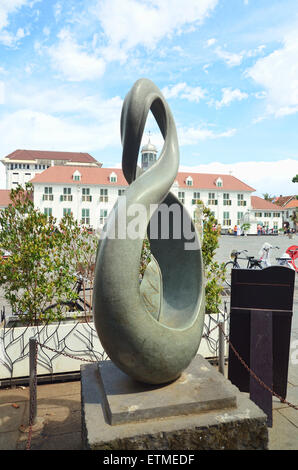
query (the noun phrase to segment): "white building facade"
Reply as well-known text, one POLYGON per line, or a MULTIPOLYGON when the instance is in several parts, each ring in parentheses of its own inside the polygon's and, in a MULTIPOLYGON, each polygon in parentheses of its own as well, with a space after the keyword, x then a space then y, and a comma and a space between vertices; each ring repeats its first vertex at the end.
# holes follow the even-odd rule
POLYGON ((56 166, 45 170, 42 174, 38 175, 31 181, 34 188, 34 206, 47 215, 51 215, 61 221, 64 215, 72 213, 74 217, 81 224, 92 229, 97 230, 103 227, 110 212, 118 198, 125 191, 127 184, 121 170, 104 168, 61 167, 56 166))
MULTIPOLYGON (((81 224, 94 230, 101 230, 119 196, 123 195, 128 185, 121 170, 114 168, 105 168, 88 154, 67 152, 15 151, 1 161, 6 167, 7 190, 29 181, 34 185, 34 206, 46 214, 53 216, 59 220, 67 213, 71 213, 81 224)), ((282 226, 282 210, 270 203, 272 207, 265 207, 261 198, 251 197, 255 189, 231 175, 205 174, 179 172, 171 190, 184 205, 193 219, 197 201, 201 200, 210 209, 224 233, 232 232, 236 225, 241 226, 246 222, 250 224, 247 234, 256 234, 258 222, 276 233, 282 226)), ((142 167, 145 172, 157 160, 157 149, 149 140, 148 144, 141 149, 141 157, 142 167)))
POLYGON ((23 186, 37 175, 41 173, 48 168, 57 165, 59 166, 70 165, 99 167, 102 165, 88 153, 74 152, 41 151, 29 150, 17 150, 6 156, 1 160, 6 170, 6 188, 9 189, 15 188, 19 185, 23 186))
MULTIPOLYGON (((49 168, 31 180, 34 187, 34 205, 47 215, 52 215, 59 220, 67 213, 72 213, 80 223, 95 230, 102 228, 110 212, 120 195, 125 194, 127 183, 120 169, 106 168, 81 168, 74 166, 58 167, 49 168)), ((251 193, 253 189, 229 175, 215 175, 178 173, 177 178, 173 185, 171 190, 185 206, 193 219, 198 199, 209 207, 223 230, 233 229, 234 225, 241 225, 245 215, 251 208, 251 193), (201 181, 201 185, 197 181, 201 181)))

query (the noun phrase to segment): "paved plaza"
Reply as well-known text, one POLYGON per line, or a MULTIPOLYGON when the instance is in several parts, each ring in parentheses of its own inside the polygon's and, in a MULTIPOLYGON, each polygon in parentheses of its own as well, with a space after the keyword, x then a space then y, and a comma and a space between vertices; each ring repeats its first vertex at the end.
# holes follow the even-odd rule
MULTIPOLYGON (((50 450, 76 450, 81 449, 81 409, 80 380, 69 382, 38 385, 37 393, 38 401, 38 421, 41 425, 39 429, 32 434, 31 449, 50 450)), ((28 434, 19 429, 27 430, 29 411, 29 387, 17 387, 10 389, 0 389, 0 450, 20 450, 26 447, 28 434)), ((298 450, 298 411, 284 404, 280 403, 278 399, 273 398, 273 426, 269 431, 269 450, 298 450)), ((276 256, 282 255, 283 251, 291 245, 298 244, 298 236, 296 235, 291 239, 285 236, 277 236, 243 237, 221 236, 220 247, 217 252, 217 261, 226 262, 232 249, 240 250, 247 249, 250 255, 257 255, 260 248, 265 241, 280 247, 276 256)), ((298 405, 298 365, 290 359, 289 367, 287 400, 291 403, 298 405)), ((294 312, 292 325, 291 346, 298 340, 298 285, 296 280, 294 303, 294 312)), ((271 261, 274 261, 274 254, 271 261)))

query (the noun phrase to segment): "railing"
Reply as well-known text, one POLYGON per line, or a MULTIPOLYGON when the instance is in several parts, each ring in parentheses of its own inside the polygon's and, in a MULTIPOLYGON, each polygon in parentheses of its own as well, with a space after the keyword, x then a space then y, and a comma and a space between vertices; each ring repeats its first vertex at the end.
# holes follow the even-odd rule
MULTIPOLYGON (((58 354, 61 354, 82 361, 94 363, 99 361, 95 359, 85 359, 71 355, 65 352, 58 351, 39 342, 34 338, 30 338, 30 355, 29 359, 30 363, 30 410, 28 432, 28 437, 26 446, 26 450, 30 450, 31 447, 32 431, 37 418, 37 376, 36 372, 37 368, 38 347, 47 349, 58 354)), ((216 322, 211 330, 207 325, 207 332, 202 336, 208 338, 214 330, 218 329, 219 358, 218 363, 219 372, 224 374, 225 362, 224 346, 226 341, 236 356, 252 377, 263 387, 283 403, 297 411, 298 407, 280 396, 264 383, 245 362, 234 347, 225 331, 225 323, 227 322, 228 318, 225 311, 220 313, 225 320, 223 321, 216 322)), ((108 359, 107 357, 103 357, 102 360, 108 359)))

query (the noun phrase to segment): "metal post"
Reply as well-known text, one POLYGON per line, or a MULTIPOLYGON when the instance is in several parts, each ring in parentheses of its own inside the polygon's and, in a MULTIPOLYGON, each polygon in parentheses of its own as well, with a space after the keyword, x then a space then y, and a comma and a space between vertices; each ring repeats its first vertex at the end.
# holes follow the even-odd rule
POLYGON ((224 375, 225 361, 225 345, 224 326, 224 322, 219 322, 219 359, 218 368, 220 373, 224 375))
POLYGON ((29 341, 29 380, 30 400, 29 421, 29 425, 32 425, 36 423, 37 411, 37 377, 36 373, 37 357, 37 342, 35 338, 30 338, 29 341))

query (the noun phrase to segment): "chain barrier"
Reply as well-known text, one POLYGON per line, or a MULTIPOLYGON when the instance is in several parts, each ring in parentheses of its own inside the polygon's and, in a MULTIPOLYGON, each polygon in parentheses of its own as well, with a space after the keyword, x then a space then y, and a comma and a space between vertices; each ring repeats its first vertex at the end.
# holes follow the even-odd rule
POLYGON ((280 400, 281 402, 286 404, 290 407, 296 410, 298 410, 298 406, 291 403, 286 400, 280 396, 275 392, 260 379, 249 367, 237 351, 226 334, 225 333, 221 325, 221 324, 216 325, 220 328, 226 340, 230 346, 236 356, 241 363, 249 373, 257 382, 274 396, 280 400))
MULTIPOLYGON (((70 358, 90 363, 95 363, 99 361, 97 360, 87 359, 70 354, 62 351, 58 351, 46 345, 36 341, 35 344, 36 349, 34 369, 33 394, 33 398, 31 401, 29 423, 28 440, 27 438, 26 450, 30 450, 33 429, 34 407, 36 398, 37 382, 37 352, 38 346, 70 358)), ((298 406, 291 403, 277 394, 260 379, 249 367, 236 350, 229 338, 226 334, 220 322, 219 322, 206 334, 202 335, 203 338, 207 338, 211 333, 217 329, 221 329, 221 330, 225 339, 230 346, 236 356, 241 363, 253 378, 263 387, 282 402, 293 409, 298 410, 298 406)))

